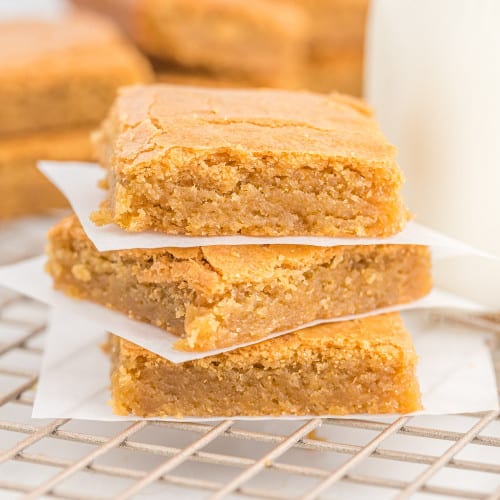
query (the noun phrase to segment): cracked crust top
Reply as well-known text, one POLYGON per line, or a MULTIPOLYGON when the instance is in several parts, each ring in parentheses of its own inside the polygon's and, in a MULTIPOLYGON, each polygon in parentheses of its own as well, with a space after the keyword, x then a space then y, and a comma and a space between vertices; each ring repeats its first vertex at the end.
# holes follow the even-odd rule
MULTIPOLYGON (((150 283, 158 283, 177 279, 186 281, 193 289, 209 294, 222 293, 241 283, 264 283, 276 275, 299 272, 310 266, 317 266, 335 259, 340 263, 344 257, 345 247, 341 246, 331 247, 321 247, 301 245, 230 245, 183 248, 135 249, 100 253, 112 259, 119 257, 130 260, 130 264, 137 267, 135 271, 138 280, 150 283)), ((64 219, 49 231, 49 240, 74 245, 89 245, 94 248, 74 214, 64 219)), ((430 252, 427 247, 415 245, 404 246, 392 245, 377 245, 378 252, 390 254, 398 252, 402 248, 407 248, 409 252, 429 258, 430 252)), ((362 247, 367 253, 375 247, 367 245, 362 247)))
POLYGON ((294 158, 310 156, 315 161, 336 159, 370 168, 384 167, 392 170, 395 178, 402 176, 394 160, 397 151, 385 139, 372 115, 372 111, 360 100, 339 94, 326 96, 303 91, 299 92, 265 89, 204 89, 163 84, 133 86, 122 89, 110 115, 94 138, 101 162, 106 166, 129 172, 158 158, 168 150, 171 159, 182 161, 183 152, 203 151, 208 152, 232 150, 248 153, 289 155, 288 167, 293 166, 294 158))
MULTIPOLYGON (((209 366, 215 360, 226 367, 244 367, 255 362, 264 363, 267 368, 289 363, 294 359, 313 358, 318 349, 326 349, 332 351, 336 349, 335 355, 337 359, 349 359, 358 350, 372 355, 376 355, 387 364, 404 360, 408 366, 415 363, 417 358, 411 338, 405 327, 401 316, 397 313, 391 313, 354 320, 334 323, 323 324, 274 338, 270 340, 191 362, 199 366, 209 366)), ((149 356, 153 359, 157 356, 132 343, 121 340, 121 356, 149 356)))

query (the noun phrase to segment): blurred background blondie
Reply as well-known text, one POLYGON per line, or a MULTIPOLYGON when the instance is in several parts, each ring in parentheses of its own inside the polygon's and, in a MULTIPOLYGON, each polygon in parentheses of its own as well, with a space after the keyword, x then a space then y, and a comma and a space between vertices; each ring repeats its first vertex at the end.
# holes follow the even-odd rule
POLYGON ((364 34, 369 0, 232 0, 73 0, 80 6, 95 9, 110 16, 118 22, 131 38, 152 60, 159 80, 168 82, 218 86, 264 86, 288 88, 305 88, 321 92, 338 91, 355 95, 361 95, 362 81, 364 34))
POLYGON ((141 55, 120 33, 111 22, 92 13, 75 10, 69 10, 55 19, 16 19, 0 23, 0 218, 29 214, 65 206, 66 202, 57 190, 36 168, 37 159, 66 160, 92 160, 89 134, 101 121, 115 97, 117 88, 127 84, 149 81, 152 77, 150 65, 141 55))
POLYGON ((76 0, 76 4, 95 8, 110 15, 117 20, 141 49, 153 59, 160 74, 179 71, 223 76, 230 82, 242 82, 246 85, 288 86, 298 84, 299 64, 305 50, 306 20, 301 9, 283 0, 257 0, 250 2, 243 0, 136 0, 124 2, 120 0, 76 0))

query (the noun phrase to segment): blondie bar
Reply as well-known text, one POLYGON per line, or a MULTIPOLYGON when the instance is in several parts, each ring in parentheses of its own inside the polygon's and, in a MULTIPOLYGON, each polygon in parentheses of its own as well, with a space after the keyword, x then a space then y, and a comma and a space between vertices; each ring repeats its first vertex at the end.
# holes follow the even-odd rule
POLYGON ((402 174, 395 160, 395 148, 387 143, 366 105, 359 100, 338 94, 327 96, 312 93, 279 90, 209 89, 156 84, 148 86, 140 85, 123 89, 95 139, 97 157, 107 170, 108 197, 98 212, 94 213, 94 222, 101 224, 114 222, 127 231, 152 230, 174 234, 203 235, 239 234, 256 235, 389 236, 404 228, 408 214, 401 197, 402 174))
POLYGON ((90 161, 92 157, 90 138, 91 129, 85 128, 76 128, 65 131, 52 131, 0 137, 0 219, 17 216, 45 212, 54 208, 68 207, 67 201, 57 188, 42 175, 35 165, 38 159, 57 160, 73 160, 90 161))
POLYGON ((8 134, 52 128, 66 129, 81 126, 94 125, 103 119, 115 96, 117 87, 128 84, 151 81, 152 71, 147 62, 120 34, 113 24, 95 14, 71 10, 68 14, 54 20, 13 20, 0 23, 0 134, 8 134))
POLYGON ((429 249, 422 246, 349 246, 328 248, 290 245, 217 246, 182 249, 174 248, 97 252, 74 215, 57 224, 49 233, 47 269, 54 279, 55 287, 72 296, 90 300, 118 310, 136 319, 154 324, 182 338, 176 345, 183 350, 208 350, 259 339, 271 333, 298 327, 310 321, 367 312, 382 307, 404 303, 420 298, 431 290, 429 249))
POLYGON ((291 81, 296 81, 301 60, 305 54, 306 44, 307 19, 302 9, 283 0, 254 0, 250 3, 246 0, 127 0, 75 0, 78 5, 91 7, 106 13, 119 20, 124 28, 142 49, 150 56, 188 68, 209 69, 237 77, 244 75, 246 79, 256 84, 288 87, 291 81))
POLYGON ((415 371, 417 359, 411 339, 398 313, 345 322, 318 326, 228 352, 176 365, 157 355, 115 336, 111 338, 112 371, 111 376, 112 403, 115 413, 122 415, 132 414, 143 417, 217 417, 250 416, 376 414, 413 412, 421 408, 420 393, 415 371))

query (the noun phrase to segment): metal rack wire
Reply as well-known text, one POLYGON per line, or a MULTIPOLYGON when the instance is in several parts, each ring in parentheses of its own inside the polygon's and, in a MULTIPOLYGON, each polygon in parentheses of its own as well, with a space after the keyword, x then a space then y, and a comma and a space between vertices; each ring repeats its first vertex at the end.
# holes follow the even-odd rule
POLYGON ((30 413, 36 388, 38 367, 42 353, 46 311, 40 304, 4 291, 0 295, 0 498, 13 498, 23 494, 26 498, 52 497, 72 499, 161 497, 200 498, 253 497, 275 499, 298 497, 306 499, 339 497, 356 498, 358 494, 371 498, 406 498, 417 493, 426 497, 454 497, 478 499, 500 498, 500 425, 499 412, 427 419, 423 417, 402 417, 381 421, 373 419, 325 420, 315 419, 278 425, 225 421, 215 424, 140 421, 119 424, 80 422, 64 419, 50 421, 30 420, 30 413), (456 478, 472 473, 468 488, 454 486, 456 478), (467 451, 473 449, 473 457, 469 459, 467 451))

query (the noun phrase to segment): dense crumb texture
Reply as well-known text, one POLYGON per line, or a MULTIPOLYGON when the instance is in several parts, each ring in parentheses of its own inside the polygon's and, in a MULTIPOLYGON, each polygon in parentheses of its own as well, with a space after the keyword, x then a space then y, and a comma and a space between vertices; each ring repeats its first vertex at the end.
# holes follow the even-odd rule
POLYGON ((116 28, 109 21, 94 14, 71 10, 68 14, 56 20, 16 20, 0 22, 0 134, 24 132, 50 128, 64 128, 96 124, 103 119, 115 97, 117 88, 124 85, 141 82, 149 82, 152 78, 152 71, 149 65, 136 49, 123 39, 116 28))
POLYGON ((419 386, 415 373, 417 359, 411 339, 398 314, 392 314, 352 321, 319 326, 221 354, 177 365, 118 337, 111 337, 112 365, 111 383, 113 408, 118 415, 132 414, 143 417, 225 417, 240 416, 325 415, 407 413, 421 409, 419 386))
POLYGON ((106 13, 119 20, 125 29, 141 48, 150 56, 168 63, 188 68, 209 69, 235 79, 244 78, 255 84, 278 86, 288 86, 297 82, 300 65, 306 50, 305 39, 309 22, 304 11, 284 0, 254 0, 250 3, 246 0, 139 0, 76 0, 77 4, 94 8, 106 13))
POLYGON ((37 160, 41 159, 65 161, 70 160, 91 161, 92 157, 90 141, 91 130, 87 128, 78 128, 65 131, 55 131, 18 135, 10 137, 0 137, 0 219, 30 214, 39 214, 55 208, 69 207, 65 198, 59 191, 36 167, 37 160))
POLYGON ((94 138, 99 159, 108 172, 109 197, 94 218, 97 223, 114 222, 127 231, 153 230, 174 234, 205 235, 237 234, 262 235, 389 236, 401 230, 409 217, 400 195, 402 176, 395 159, 395 148, 387 143, 368 108, 359 100, 338 94, 327 96, 310 93, 277 90, 208 89, 157 84, 148 86, 133 86, 122 90, 108 118, 94 138))
POLYGON ((136 319, 154 324, 182 337, 177 347, 187 350, 206 350, 228 346, 261 338, 271 333, 298 327, 310 321, 366 312, 382 307, 404 303, 417 299, 429 292, 431 287, 429 250, 422 246, 352 246, 328 248, 304 246, 271 245, 204 247, 185 249, 175 248, 98 252, 84 233, 75 216, 71 216, 50 230, 48 250, 49 260, 47 268, 54 280, 55 287, 72 296, 88 299, 123 312, 136 319))

